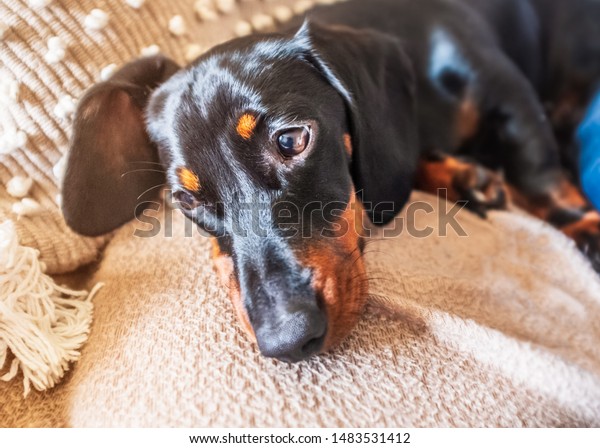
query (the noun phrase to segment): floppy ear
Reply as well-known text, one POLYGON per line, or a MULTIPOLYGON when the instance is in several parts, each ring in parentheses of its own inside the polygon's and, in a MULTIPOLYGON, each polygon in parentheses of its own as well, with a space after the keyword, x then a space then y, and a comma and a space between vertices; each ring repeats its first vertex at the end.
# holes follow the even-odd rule
POLYGON ((134 217, 139 204, 151 198, 146 192, 156 193, 157 187, 164 183, 165 175, 159 162, 156 148, 149 139, 145 128, 144 109, 152 91, 180 68, 174 62, 161 56, 138 59, 126 65, 107 81, 92 87, 80 101, 75 116, 73 134, 62 190, 63 200, 62 210, 67 223, 73 230, 84 235, 95 236, 110 232, 134 217))
POLYGON ((385 34, 369 30, 356 30, 339 26, 326 26, 305 22, 295 37, 297 43, 309 50, 308 59, 345 99, 350 115, 350 126, 353 148, 352 174, 356 191, 362 194, 362 198, 372 222, 379 225, 390 222, 407 202, 411 191, 418 158, 417 125, 415 105, 415 81, 411 63, 399 40, 385 34))

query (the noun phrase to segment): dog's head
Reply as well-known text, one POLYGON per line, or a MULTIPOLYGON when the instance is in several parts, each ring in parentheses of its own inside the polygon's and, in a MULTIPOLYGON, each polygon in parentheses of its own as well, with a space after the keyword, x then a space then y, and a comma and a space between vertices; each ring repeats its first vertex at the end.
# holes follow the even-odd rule
POLYGON ((365 302, 366 280, 362 254, 363 213, 378 225, 390 221, 405 203, 410 192, 417 155, 413 76, 410 65, 398 41, 375 32, 305 25, 295 34, 254 36, 233 40, 212 50, 181 71, 172 61, 160 57, 138 60, 126 66, 111 79, 92 88, 81 101, 76 115, 72 145, 63 187, 63 211, 69 225, 82 234, 95 235, 107 233, 139 214, 153 189, 167 180, 183 213, 214 237, 214 257, 223 280, 230 286, 232 300, 244 327, 257 341, 262 354, 288 361, 299 361, 338 342, 352 329, 365 302))

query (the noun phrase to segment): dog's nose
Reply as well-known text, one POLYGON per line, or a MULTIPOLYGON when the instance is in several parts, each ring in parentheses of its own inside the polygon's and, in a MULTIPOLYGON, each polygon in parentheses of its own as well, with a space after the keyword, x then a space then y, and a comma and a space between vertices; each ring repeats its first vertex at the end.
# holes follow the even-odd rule
POLYGON ((308 310, 297 311, 284 321, 277 329, 268 328, 259 328, 256 333, 257 341, 262 354, 267 357, 275 358, 283 361, 292 363, 304 360, 317 353, 322 349, 327 331, 327 319, 324 312, 316 308, 308 310))

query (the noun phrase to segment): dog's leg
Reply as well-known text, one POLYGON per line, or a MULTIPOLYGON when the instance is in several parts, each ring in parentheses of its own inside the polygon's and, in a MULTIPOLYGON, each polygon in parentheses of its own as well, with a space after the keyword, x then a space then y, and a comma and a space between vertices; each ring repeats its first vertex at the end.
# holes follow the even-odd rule
POLYGON ((523 194, 512 186, 510 190, 511 199, 515 204, 541 219, 546 221, 555 226, 574 241, 582 252, 588 257, 594 269, 600 273, 600 213, 594 210, 577 187, 567 180, 563 180, 552 189, 549 195, 536 200, 523 194))
POLYGON ((573 223, 563 226, 561 229, 566 235, 572 238, 583 253, 587 256, 595 270, 600 273, 600 214, 596 211, 591 211, 582 215, 582 217, 573 223))
POLYGON ((416 187, 421 190, 435 194, 441 189, 447 190, 447 198, 452 201, 466 201, 466 207, 481 217, 485 217, 488 210, 506 208, 507 202, 507 192, 506 187, 500 175, 475 163, 449 156, 434 154, 421 159, 416 177, 416 187))
POLYGON ((500 143, 498 156, 502 162, 507 183, 511 186, 510 195, 515 204, 536 216, 552 224, 574 240, 582 252, 587 255, 595 269, 600 272, 600 215, 592 209, 577 187, 568 180, 561 165, 558 146, 543 108, 531 86, 520 72, 507 60, 499 57, 494 66, 494 73, 486 73, 487 94, 486 101, 490 101, 484 109, 492 108, 503 116, 497 137, 500 143))
POLYGON ((588 257, 594 269, 600 273, 600 213, 591 210, 590 206, 577 187, 565 180, 558 183, 548 194, 535 198, 504 182, 500 175, 477 164, 454 157, 441 155, 434 155, 420 160, 415 188, 438 195, 440 189, 446 190, 448 199, 455 202, 466 201, 466 207, 483 218, 490 209, 505 209, 509 201, 533 215, 551 224, 575 241, 580 250, 588 257))

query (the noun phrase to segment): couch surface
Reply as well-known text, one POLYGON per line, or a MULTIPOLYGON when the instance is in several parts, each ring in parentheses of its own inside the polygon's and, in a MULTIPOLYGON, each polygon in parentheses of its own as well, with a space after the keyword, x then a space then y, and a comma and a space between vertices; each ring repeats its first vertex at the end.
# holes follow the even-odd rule
POLYGON ((418 239, 405 232, 392 238, 373 237, 366 254, 371 283, 369 307, 358 327, 339 348, 301 364, 289 365, 263 358, 239 329, 224 289, 213 272, 208 241, 202 236, 185 237, 185 223, 179 212, 162 216, 162 232, 153 238, 135 238, 136 222, 119 229, 102 252, 107 239, 83 239, 67 230, 57 208, 58 178, 53 167, 65 153, 70 129, 69 100, 74 101, 113 64, 120 65, 154 44, 183 64, 194 52, 287 15, 285 4, 300 11, 311 2, 268 1, 226 2, 207 2, 215 13, 196 18, 192 0, 148 0, 144 2, 113 0, 64 0, 42 1, 0 0, 2 95, 0 174, 0 218, 17 221, 23 243, 38 248, 51 274, 65 273, 94 260, 92 267, 56 281, 89 288, 101 280, 106 286, 96 295, 93 327, 80 359, 56 388, 24 397, 20 378, 0 384, 0 426, 589 426, 600 426, 600 280, 568 239, 545 224, 515 211, 493 213, 486 222, 463 210, 458 219, 467 236, 460 236, 450 229, 444 237, 439 226, 444 202, 416 192, 412 200, 430 203, 435 212, 402 217, 404 224, 434 228, 432 236, 418 239), (30 195, 43 206, 40 214, 18 218, 11 210, 15 201, 4 188, 14 175, 29 175, 36 181, 30 195), (92 30, 99 22, 86 19, 94 7, 110 12, 107 26, 92 30), (49 63, 61 51, 49 49, 49 39, 59 35, 67 45, 63 59, 49 63), (180 14, 188 27, 184 33, 169 31, 169 21, 180 14))

